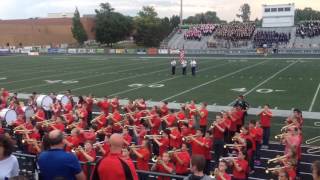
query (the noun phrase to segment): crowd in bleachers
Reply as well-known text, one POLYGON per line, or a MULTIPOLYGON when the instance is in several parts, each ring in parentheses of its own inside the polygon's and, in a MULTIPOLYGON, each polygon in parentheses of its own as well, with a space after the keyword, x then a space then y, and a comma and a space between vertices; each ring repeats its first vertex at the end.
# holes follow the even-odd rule
POLYGON ((201 41, 203 35, 204 36, 208 36, 212 35, 215 30, 217 26, 213 24, 200 24, 189 28, 187 32, 185 33, 184 38, 186 40, 196 40, 201 41))
POLYGON ((265 45, 269 46, 267 47, 271 47, 275 44, 278 45, 282 44, 286 44, 290 41, 291 37, 291 33, 278 32, 274 31, 258 31, 255 35, 253 40, 254 46, 255 47, 262 47, 265 45))
POLYGON ((249 40, 250 40, 255 30, 255 25, 252 23, 233 23, 231 24, 226 24, 218 26, 216 31, 215 32, 215 37, 222 39, 234 41, 249 40))
POLYGON ((320 36, 320 21, 309 21, 298 25, 296 31, 296 36, 299 37, 303 38, 307 37, 310 38, 318 36, 320 36))

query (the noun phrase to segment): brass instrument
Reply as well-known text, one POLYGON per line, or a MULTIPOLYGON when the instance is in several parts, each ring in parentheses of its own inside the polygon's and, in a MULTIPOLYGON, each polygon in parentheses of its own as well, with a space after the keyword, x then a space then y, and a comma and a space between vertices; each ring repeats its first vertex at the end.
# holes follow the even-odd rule
POLYGON ((266 162, 269 164, 272 162, 285 159, 286 157, 287 159, 287 155, 285 155, 271 159, 270 159, 266 162))
POLYGON ((114 123, 114 125, 118 125, 121 126, 124 121, 125 123, 126 119, 125 119, 123 120, 122 120, 118 122, 114 123))
POLYGON ((191 136, 186 136, 181 139, 184 141, 186 141, 193 137, 198 137, 198 135, 189 135, 191 136))
POLYGON ((228 161, 238 159, 238 157, 223 157, 219 159, 219 161, 223 161, 224 160, 228 161))
POLYGON ((287 130, 288 128, 296 126, 296 124, 294 123, 290 123, 292 124, 289 124, 285 126, 284 125, 281 129, 281 132, 283 132, 287 130))
POLYGON ((168 151, 169 156, 170 155, 174 153, 184 151, 181 149, 182 148, 178 149, 168 151))
POLYGON ((210 126, 210 128, 214 128, 217 122, 215 121, 214 120, 210 126))
POLYGON ((163 161, 156 156, 153 156, 151 160, 151 161, 155 163, 159 163, 163 161))
POLYGON ((137 127, 138 126, 132 125, 134 126, 129 125, 125 125, 124 128, 133 129, 137 127))
POLYGON ((71 152, 76 153, 77 153, 84 150, 85 149, 81 146, 80 146, 76 148, 73 148, 71 151, 71 152))
POLYGON ((311 144, 312 144, 318 141, 320 141, 320 136, 315 136, 317 137, 311 138, 309 139, 304 142, 308 145, 311 144))
POLYGON ((18 126, 13 129, 13 131, 24 129, 25 129, 24 125, 26 124, 22 124, 18 126))
POLYGON ((79 122, 75 122, 71 124, 66 126, 66 129, 71 129, 79 125, 81 123, 79 122))
POLYGON ((24 145, 25 143, 29 144, 33 143, 37 143, 38 144, 43 142, 39 141, 38 141, 34 139, 23 139, 22 142, 24 145))
POLYGON ((107 127, 103 127, 105 128, 102 128, 96 131, 95 134, 97 134, 95 135, 100 134, 104 132, 109 128, 107 127))
POLYGON ((128 148, 133 149, 142 148, 144 146, 140 145, 130 145, 132 146, 128 146, 128 148))
POLYGON ((282 167, 268 168, 267 168, 265 172, 268 174, 269 173, 280 170, 287 168, 287 166, 282 166, 282 167))
POLYGON ((171 131, 176 128, 178 127, 169 127, 164 130, 166 130, 171 131))
POLYGON ((179 120, 177 121, 178 123, 183 122, 184 123, 188 123, 190 121, 187 119, 183 119, 185 120, 179 120))
POLYGON ((33 130, 15 130, 14 133, 15 134, 18 132, 22 133, 26 133, 29 134, 33 132, 33 130))
POLYGON ((92 121, 91 119, 91 123, 96 123, 96 121, 100 119, 104 114, 103 113, 101 114, 93 119, 92 121))
POLYGON ((146 119, 150 119, 154 117, 152 116, 146 116, 144 117, 140 117, 139 120, 146 119))
POLYGON ((162 138, 162 135, 145 135, 144 138, 147 139, 158 138, 162 138))
POLYGON ((275 138, 276 139, 280 139, 285 138, 283 137, 287 134, 283 133, 281 134, 275 135, 274 139, 275 138))
POLYGON ((124 116, 136 113, 137 112, 130 112, 128 113, 121 114, 119 115, 124 116))
POLYGON ((307 152, 307 153, 311 154, 318 153, 320 152, 320 146, 318 147, 313 147, 308 149, 307 152))
POLYGON ((243 147, 246 145, 240 144, 226 144, 225 143, 224 148, 232 148, 243 147))
POLYGON ((100 145, 106 143, 103 141, 99 141, 101 142, 97 142, 92 145, 94 149, 95 148, 98 147, 100 145))

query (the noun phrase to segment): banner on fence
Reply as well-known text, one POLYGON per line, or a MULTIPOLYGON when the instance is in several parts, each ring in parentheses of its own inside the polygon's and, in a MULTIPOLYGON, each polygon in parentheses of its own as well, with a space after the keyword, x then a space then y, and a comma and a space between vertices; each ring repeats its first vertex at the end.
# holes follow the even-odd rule
POLYGON ((147 50, 147 54, 150 55, 157 55, 158 53, 158 49, 156 48, 148 48, 147 50))
POLYGON ((86 49, 86 53, 89 54, 96 54, 96 49, 86 49))
POLYGON ((10 53, 9 49, 0 49, 0 55, 5 55, 10 53))
POLYGON ((96 53, 99 54, 104 54, 105 53, 104 49, 96 49, 96 53))
POLYGON ((160 54, 168 54, 168 49, 159 49, 158 52, 160 54))
POLYGON ((170 49, 170 54, 179 54, 180 52, 180 50, 178 49, 170 49))
POLYGON ((77 49, 77 53, 81 54, 85 54, 86 53, 86 49, 82 48, 78 48, 80 49, 77 49))
POLYGON ((71 54, 76 54, 77 53, 77 49, 68 49, 68 53, 71 54))
POLYGON ((116 49, 116 54, 124 54, 125 53, 125 49, 116 49))
POLYGON ((142 55, 147 54, 146 49, 137 49, 137 54, 142 55))
POLYGON ((136 52, 136 49, 126 49, 126 53, 131 54, 136 54, 137 50, 136 52))

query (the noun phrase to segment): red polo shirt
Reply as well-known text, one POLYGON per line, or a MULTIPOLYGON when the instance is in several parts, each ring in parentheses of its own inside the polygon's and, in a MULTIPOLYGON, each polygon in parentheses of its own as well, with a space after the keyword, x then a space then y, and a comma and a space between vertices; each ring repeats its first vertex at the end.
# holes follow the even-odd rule
POLYGON ((176 128, 172 130, 171 133, 172 135, 176 137, 176 139, 174 139, 170 138, 170 147, 177 148, 177 149, 180 148, 180 147, 182 143, 182 137, 180 131, 176 128))
POLYGON ((241 179, 245 179, 246 177, 246 175, 248 171, 248 162, 245 160, 236 160, 236 163, 240 165, 242 169, 241 171, 237 171, 237 170, 234 166, 233 169, 233 177, 236 178, 241 179))
POLYGON ((260 115, 260 119, 261 127, 267 127, 267 128, 271 126, 271 120, 272 116, 267 115, 266 113, 262 112, 260 115))
POLYGON ((202 126, 206 126, 207 125, 208 111, 207 109, 201 109, 200 111, 201 115, 203 112, 204 116, 202 117, 200 117, 199 125, 202 126))
MULTIPOLYGON (((220 129, 217 129, 219 128, 215 126, 213 129, 213 135, 214 139, 220 139, 218 140, 224 139, 224 132, 220 131, 220 129)), ((225 129, 226 127, 224 123, 225 122, 222 122, 218 124, 222 129, 225 129)))
MULTIPOLYGON (((191 142, 192 150, 192 155, 201 155, 205 157, 205 148, 197 143, 198 142, 193 141, 191 142)), ((203 143, 204 143, 204 138, 202 137, 196 137, 198 138, 194 138, 203 143)))
POLYGON ((144 157, 140 158, 138 156, 137 161, 137 169, 142 170, 149 171, 149 167, 148 163, 150 158, 150 151, 146 148, 142 148, 136 151, 139 153, 144 157))
MULTIPOLYGON (((157 164, 156 167, 156 171, 158 172, 165 173, 169 173, 161 164, 157 164)), ((168 177, 158 176, 158 180, 169 180, 172 178, 168 177)), ((173 163, 170 162, 166 164, 168 167, 173 168, 174 168, 174 167, 173 163)))
POLYGON ((175 159, 174 158, 175 164, 176 169, 175 169, 177 174, 181 174, 188 173, 189 171, 190 161, 191 159, 189 153, 186 151, 182 151, 184 152, 177 152, 176 155, 182 162, 183 160, 183 164, 181 164, 175 159))

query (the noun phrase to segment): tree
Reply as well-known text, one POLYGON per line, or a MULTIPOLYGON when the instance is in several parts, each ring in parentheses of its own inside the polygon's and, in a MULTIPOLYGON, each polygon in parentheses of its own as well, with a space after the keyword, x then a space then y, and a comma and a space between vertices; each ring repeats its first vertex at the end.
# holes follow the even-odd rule
POLYGON ((295 14, 295 22, 298 23, 302 21, 319 20, 320 20, 320 11, 313 10, 312 8, 306 8, 304 9, 296 9, 295 14))
POLYGON ((135 18, 135 30, 134 39, 136 43, 137 44, 142 46, 151 47, 157 47, 159 46, 161 41, 170 33, 170 22, 168 18, 166 18, 162 19, 158 18, 158 15, 154 8, 150 6, 146 6, 142 8, 142 9, 135 18))
POLYGON ((237 17, 242 19, 243 22, 249 22, 250 20, 251 11, 250 6, 250 5, 246 3, 242 5, 239 10, 241 14, 237 14, 237 17))
POLYGON ((114 11, 114 10, 109 3, 102 3, 100 4, 100 8, 99 10, 95 9, 96 15, 96 28, 95 26, 96 34, 96 39, 98 42, 112 46, 112 44, 125 39, 125 38, 129 36, 132 31, 133 27, 132 18, 127 16, 122 15, 121 13, 115 12, 114 11))
POLYGON ((194 24, 209 23, 215 24, 216 23, 221 23, 225 21, 220 20, 219 16, 218 18, 216 12, 212 11, 208 11, 205 13, 195 14, 195 16, 189 16, 185 21, 184 19, 184 23, 190 24, 194 24))
POLYGON ((175 28, 179 26, 180 22, 180 16, 174 15, 170 18, 170 31, 171 31, 175 28))
POLYGON ((73 22, 71 30, 74 38, 76 39, 78 43, 82 45, 88 38, 87 34, 84 28, 82 22, 81 24, 80 14, 77 8, 76 8, 73 19, 72 20, 73 22))

